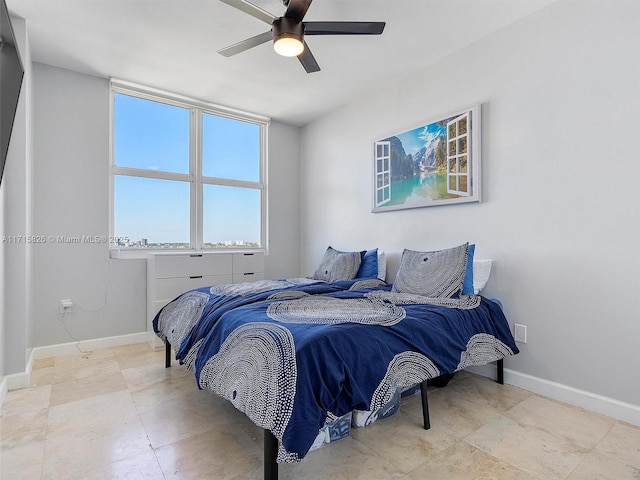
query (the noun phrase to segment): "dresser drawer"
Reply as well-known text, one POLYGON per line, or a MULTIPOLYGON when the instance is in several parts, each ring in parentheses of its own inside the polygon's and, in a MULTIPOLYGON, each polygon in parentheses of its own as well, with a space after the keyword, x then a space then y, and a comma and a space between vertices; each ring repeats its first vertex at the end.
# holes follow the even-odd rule
POLYGON ((169 302, 179 295, 187 291, 206 286, 225 284, 232 283, 233 277, 230 275, 207 275, 190 277, 168 278, 159 278, 155 280, 155 299, 165 301, 165 303, 169 302))
MULTIPOLYGON (((234 276, 238 274, 264 272, 264 255, 261 253, 233 253, 233 272, 234 276)), ((241 280, 245 282, 249 280, 241 280)))
POLYGON ((155 278, 191 277, 192 276, 218 274, 232 274, 233 268, 233 259, 231 254, 170 254, 164 255, 154 255, 155 271, 155 278))
POLYGON ((253 272, 251 273, 239 273, 241 274, 233 273, 233 283, 251 282, 255 281, 264 280, 264 272, 253 272))

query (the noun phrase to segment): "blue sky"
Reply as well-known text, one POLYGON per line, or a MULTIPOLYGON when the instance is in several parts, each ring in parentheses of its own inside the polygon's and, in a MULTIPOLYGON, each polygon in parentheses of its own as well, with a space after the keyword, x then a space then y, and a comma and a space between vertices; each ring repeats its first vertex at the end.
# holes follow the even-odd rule
POLYGON ((417 152, 427 144, 432 139, 438 136, 446 134, 445 127, 441 127, 435 122, 428 125, 419 127, 395 136, 400 139, 407 154, 413 154, 417 152))
MULTIPOLYGON (((119 166, 186 174, 189 172, 189 138, 190 110, 121 94, 115 94, 114 161, 119 166)), ((132 240, 147 238, 149 242, 189 242, 189 227, 190 183, 135 177, 117 176, 115 180, 115 236, 127 236, 132 240)), ((204 175, 213 177, 258 182, 260 178, 259 164, 260 154, 260 129, 259 125, 204 113, 202 150, 204 175)), ((260 190, 236 187, 205 185, 203 198, 204 242, 218 242, 230 240, 260 241, 260 190)))

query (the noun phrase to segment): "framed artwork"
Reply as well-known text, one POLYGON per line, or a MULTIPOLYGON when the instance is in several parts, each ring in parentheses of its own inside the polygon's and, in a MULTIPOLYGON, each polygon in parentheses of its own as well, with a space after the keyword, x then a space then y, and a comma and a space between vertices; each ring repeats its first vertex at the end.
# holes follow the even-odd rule
POLYGON ((481 202, 480 141, 480 104, 472 107, 429 122, 412 129, 374 141, 373 146, 373 212, 443 205, 470 202, 481 202))

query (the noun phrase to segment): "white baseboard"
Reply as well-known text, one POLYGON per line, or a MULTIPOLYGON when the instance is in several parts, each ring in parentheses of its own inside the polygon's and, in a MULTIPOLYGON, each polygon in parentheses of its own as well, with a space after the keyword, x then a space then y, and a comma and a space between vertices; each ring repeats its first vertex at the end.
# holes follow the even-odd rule
POLYGON ((0 382, 0 407, 3 403, 5 398, 8 392, 7 382, 6 381, 6 377, 3 376, 1 381, 0 382))
POLYGON ((33 348, 33 354, 35 359, 47 358, 50 357, 78 353, 79 349, 83 351, 89 351, 120 346, 147 342, 149 335, 145 332, 140 333, 101 338, 67 343, 33 348))
POLYGON ((8 391, 26 387, 30 384, 29 383, 31 369, 27 370, 27 371, 15 374, 12 374, 5 376, 8 391))
POLYGON ((146 343, 148 340, 148 332, 109 337, 40 347, 34 347, 29 353, 26 364, 25 372, 16 373, 4 376, 0 382, 0 404, 1 406, 8 392, 15 389, 24 388, 29 385, 30 377, 34 360, 56 356, 78 353, 78 349, 85 351, 89 351, 139 343, 146 343))
MULTIPOLYGON (((28 353, 26 361, 25 371, 19 373, 6 375, 3 379, 4 387, 0 385, 0 390, 6 388, 7 392, 13 390, 23 388, 28 386, 30 381, 30 376, 33 364, 34 357, 33 354, 33 348, 28 353)), ((6 392, 2 395, 2 390, 0 392, 0 406, 6 395, 6 392)))
MULTIPOLYGON (((640 426, 640 406, 628 403, 561 384, 504 368, 504 383, 512 385, 532 392, 547 397, 573 405, 635 425, 640 426)), ((494 364, 477 367, 471 367, 465 370, 491 378, 496 378, 496 368, 494 364)))

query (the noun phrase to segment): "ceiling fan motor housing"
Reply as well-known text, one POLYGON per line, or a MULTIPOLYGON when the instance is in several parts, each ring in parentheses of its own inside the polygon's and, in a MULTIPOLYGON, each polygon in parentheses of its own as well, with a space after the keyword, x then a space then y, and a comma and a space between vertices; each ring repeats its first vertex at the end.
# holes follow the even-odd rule
POLYGON ((275 43, 281 36, 297 37, 302 42, 304 34, 304 24, 301 22, 291 18, 286 17, 282 17, 275 20, 272 25, 273 39, 275 43))

